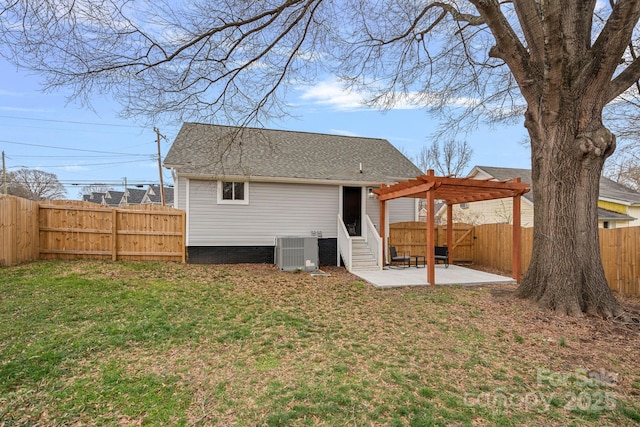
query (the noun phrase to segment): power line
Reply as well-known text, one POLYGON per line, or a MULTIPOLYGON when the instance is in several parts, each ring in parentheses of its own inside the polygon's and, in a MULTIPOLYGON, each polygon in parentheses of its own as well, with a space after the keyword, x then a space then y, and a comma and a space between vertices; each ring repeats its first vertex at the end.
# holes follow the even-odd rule
POLYGON ((0 118, 3 118, 17 120, 26 120, 33 121, 50 122, 59 123, 76 124, 87 125, 100 126, 111 127, 134 128, 141 128, 141 126, 131 125, 126 125, 106 123, 91 122, 71 121, 64 120, 46 119, 31 118, 12 116, 0 115, 0 118))
MULTIPOLYGON (((8 159, 27 158, 88 158, 113 158, 126 157, 130 156, 129 154, 107 155, 76 155, 78 156, 72 155, 15 155, 7 156, 8 159)), ((150 154, 148 155, 155 160, 155 155, 150 154)))
MULTIPOLYGON (((93 180, 59 180, 60 183, 66 186, 82 186, 95 184, 99 184, 108 185, 116 187, 123 187, 124 185, 123 180, 103 180, 95 179, 93 180)), ((129 187, 138 187, 148 185, 158 185, 158 181, 148 180, 144 180, 134 181, 128 180, 127 185, 129 187)), ((173 187, 172 185, 169 187, 173 187)))
POLYGON ((17 141, 0 140, 0 142, 4 143, 20 145, 47 148, 65 150, 71 151, 88 152, 106 154, 120 155, 133 156, 149 156, 149 154, 139 154, 123 153, 103 151, 72 148, 69 148, 53 146, 37 144, 16 142, 17 141))
MULTIPOLYGON (((95 163, 87 163, 67 165, 36 165, 40 168, 58 168, 75 167, 94 166, 113 165, 117 165, 133 163, 139 163, 145 160, 132 160, 130 161, 115 162, 95 163)), ((22 165, 10 166, 9 169, 22 168, 30 168, 33 166, 22 165)), ((151 159, 148 161, 152 161, 156 159, 151 159)))

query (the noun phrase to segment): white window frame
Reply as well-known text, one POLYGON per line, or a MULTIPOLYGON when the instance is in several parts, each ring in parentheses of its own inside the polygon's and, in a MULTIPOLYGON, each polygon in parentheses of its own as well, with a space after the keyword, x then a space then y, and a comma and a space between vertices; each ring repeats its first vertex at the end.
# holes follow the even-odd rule
POLYGON ((249 185, 248 181, 226 180, 228 181, 217 181, 217 204, 242 205, 249 205, 249 185), (224 182, 240 183, 244 183, 244 199, 240 200, 227 200, 223 199, 223 194, 222 187, 224 182))

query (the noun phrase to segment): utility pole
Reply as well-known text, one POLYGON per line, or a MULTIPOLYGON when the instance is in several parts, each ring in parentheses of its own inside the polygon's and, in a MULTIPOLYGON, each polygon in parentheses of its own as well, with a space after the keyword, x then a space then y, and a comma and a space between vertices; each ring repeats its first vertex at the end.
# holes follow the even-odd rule
POLYGON ((5 153, 6 152, 2 151, 2 162, 3 182, 3 194, 7 195, 7 177, 6 170, 5 157, 5 153))
POLYGON ((154 127, 154 131, 157 135, 157 141, 158 159, 159 177, 161 197, 161 202, 162 206, 165 206, 165 194, 164 189, 162 169, 161 148, 160 144, 161 138, 167 139, 165 138, 167 137, 161 134, 158 128, 154 127))
POLYGON ((127 181, 127 177, 123 177, 124 185, 124 193, 123 197, 125 205, 126 207, 128 204, 128 196, 127 181))

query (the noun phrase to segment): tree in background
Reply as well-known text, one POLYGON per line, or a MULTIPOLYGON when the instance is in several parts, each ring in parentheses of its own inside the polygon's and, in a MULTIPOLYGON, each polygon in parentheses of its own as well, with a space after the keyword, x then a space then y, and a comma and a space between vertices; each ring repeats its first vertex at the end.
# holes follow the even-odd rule
POLYGON ((597 220, 599 181, 605 160, 615 151, 616 139, 603 120, 604 108, 626 93, 639 91, 634 85, 640 78, 640 61, 629 47, 639 44, 640 0, 539 0, 377 1, 347 0, 225 1, 173 2, 166 0, 113 1, 81 0, 66 3, 51 0, 11 1, 0 10, 0 52, 12 62, 45 75, 48 89, 71 88, 74 98, 87 103, 91 94, 110 92, 123 103, 124 115, 145 115, 156 121, 161 115, 238 124, 261 123, 287 114, 287 95, 292 87, 315 83, 320 78, 337 76, 350 88, 364 93, 369 104, 385 107, 400 105, 422 106, 443 115, 443 135, 480 121, 523 120, 530 137, 536 223, 531 264, 516 294, 551 309, 576 316, 585 312, 606 317, 625 315, 607 285, 599 252, 597 220))
POLYGON ((626 145, 618 149, 607 161, 604 172, 605 176, 627 187, 640 191, 640 153, 637 146, 633 145, 626 145))
POLYGON ((20 197, 36 201, 63 199, 67 196, 63 185, 59 181, 55 174, 35 169, 30 169, 22 168, 17 171, 7 173, 8 183, 8 193, 20 197))
POLYGON ((112 191, 113 187, 106 184, 96 183, 92 184, 89 184, 81 187, 78 193, 78 197, 82 200, 84 195, 90 195, 93 193, 105 193, 108 191, 112 191))
POLYGON ((453 140, 448 140, 442 143, 436 140, 429 146, 423 146, 416 158, 416 164, 421 170, 426 171, 432 168, 437 175, 441 175, 445 176, 449 175, 460 176, 469 165, 473 155, 473 151, 466 141, 462 142, 453 140))

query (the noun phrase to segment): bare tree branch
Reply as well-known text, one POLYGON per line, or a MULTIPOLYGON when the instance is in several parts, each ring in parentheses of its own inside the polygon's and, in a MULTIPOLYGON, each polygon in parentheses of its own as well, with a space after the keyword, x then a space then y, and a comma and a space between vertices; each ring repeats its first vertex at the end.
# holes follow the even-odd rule
POLYGON ((423 146, 416 158, 415 161, 419 168, 424 171, 432 169, 439 175, 448 176, 460 176, 469 165, 473 155, 473 151, 466 141, 462 142, 453 140, 449 140, 441 144, 436 140, 429 146, 423 146))
POLYGON ((612 81, 608 88, 605 100, 607 103, 611 102, 627 90, 632 85, 636 84, 640 78, 640 58, 635 58, 632 63, 628 66, 617 76, 612 81))
POLYGON ((58 180, 56 175, 36 169, 23 169, 13 172, 7 173, 9 193, 16 196, 25 198, 36 201, 62 199, 66 196, 66 192, 63 186, 58 180))

